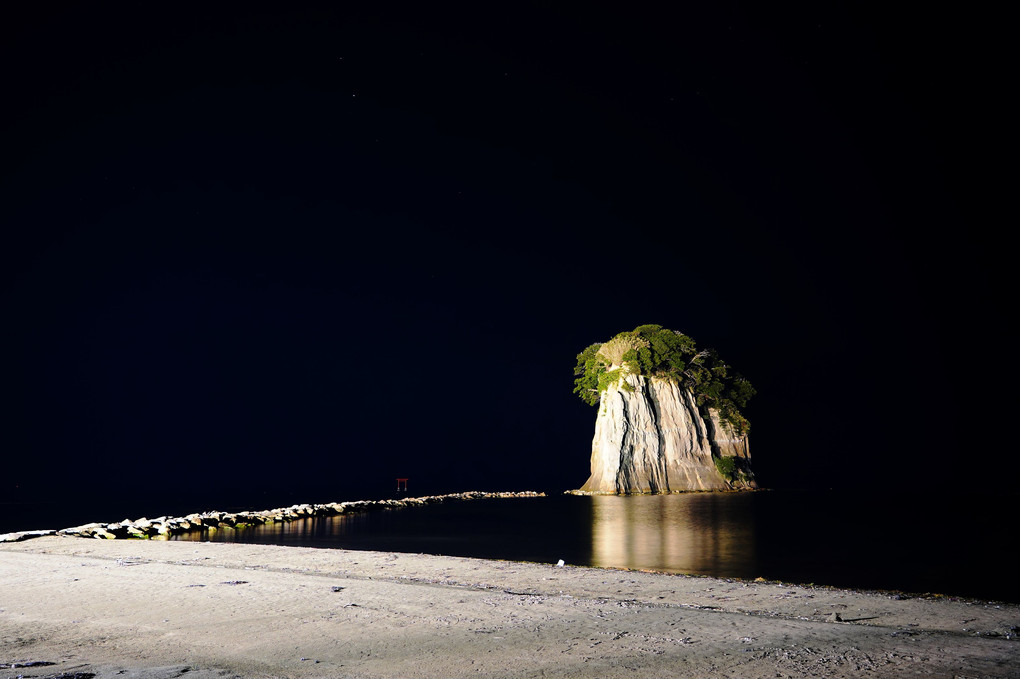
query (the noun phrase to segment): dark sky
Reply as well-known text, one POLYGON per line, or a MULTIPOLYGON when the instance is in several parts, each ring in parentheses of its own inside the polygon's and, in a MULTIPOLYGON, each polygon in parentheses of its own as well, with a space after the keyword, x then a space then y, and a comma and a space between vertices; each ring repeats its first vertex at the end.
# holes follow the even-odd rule
POLYGON ((1008 462, 1014 364, 1005 326, 1014 311, 1004 174, 1002 44, 995 37, 996 17, 838 4, 693 3, 668 10, 593 3, 569 10, 522 2, 309 9, 256 4, 195 9, 72 3, 0 18, 3 150, 0 154, 0 395, 3 492, 238 492, 288 489, 313 500, 371 493, 406 475, 418 491, 576 488, 586 479, 595 411, 571 394, 575 353, 643 322, 677 329, 720 351, 760 392, 748 407, 755 469, 766 487, 993 485, 1008 462))

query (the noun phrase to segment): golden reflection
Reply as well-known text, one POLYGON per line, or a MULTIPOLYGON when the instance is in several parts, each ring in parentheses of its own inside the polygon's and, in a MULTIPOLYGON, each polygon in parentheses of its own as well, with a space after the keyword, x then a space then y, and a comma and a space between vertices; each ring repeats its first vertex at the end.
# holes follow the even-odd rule
POLYGON ((174 536, 174 540, 187 541, 238 542, 268 544, 289 544, 308 545, 314 542, 345 536, 351 533, 365 521, 365 515, 354 514, 319 517, 312 517, 289 521, 280 521, 237 528, 220 528, 212 527, 195 530, 174 536))
POLYGON ((592 559, 595 566, 653 570, 676 573, 715 574, 721 571, 733 572, 738 577, 752 577, 756 568, 754 553, 754 528, 747 505, 742 498, 731 494, 688 494, 633 496, 592 496, 592 559))

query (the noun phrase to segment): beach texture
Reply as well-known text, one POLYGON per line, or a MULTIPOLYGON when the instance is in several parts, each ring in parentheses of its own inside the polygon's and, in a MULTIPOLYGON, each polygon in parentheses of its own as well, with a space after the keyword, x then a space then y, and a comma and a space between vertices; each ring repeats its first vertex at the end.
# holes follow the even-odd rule
POLYGON ((110 540, 49 536, 0 545, 0 677, 199 679, 215 677, 703 677, 1016 677, 1020 671, 1020 606, 760 582, 747 582, 627 571, 410 554, 182 541, 110 540))

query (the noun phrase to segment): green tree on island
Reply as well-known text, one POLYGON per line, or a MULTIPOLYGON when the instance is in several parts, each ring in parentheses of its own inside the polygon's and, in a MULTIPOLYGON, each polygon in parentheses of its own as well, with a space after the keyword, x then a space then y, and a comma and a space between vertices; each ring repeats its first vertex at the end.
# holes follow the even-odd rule
POLYGON ((672 381, 691 392, 695 397, 697 406, 716 410, 741 435, 748 433, 750 424, 740 411, 755 393, 751 383, 725 363, 713 349, 699 350, 691 337, 658 325, 640 325, 632 331, 619 333, 607 342, 593 344, 577 355, 576 375, 574 392, 589 405, 598 405, 602 394, 609 386, 619 383, 621 389, 634 390, 622 377, 631 374, 672 381))

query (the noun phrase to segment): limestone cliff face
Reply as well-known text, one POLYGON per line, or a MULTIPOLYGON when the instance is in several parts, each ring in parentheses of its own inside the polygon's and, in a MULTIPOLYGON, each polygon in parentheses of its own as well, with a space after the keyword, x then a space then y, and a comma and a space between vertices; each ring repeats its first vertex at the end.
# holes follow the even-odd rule
POLYGON ((689 490, 721 490, 756 487, 751 473, 748 437, 736 435, 728 423, 720 420, 716 411, 699 409, 691 392, 671 382, 630 374, 623 378, 633 391, 623 390, 619 384, 612 385, 603 393, 592 443, 591 475, 580 491, 602 493, 664 493, 689 490), (744 473, 729 481, 720 473, 713 458, 713 451, 718 458, 734 458, 735 469, 744 473))

